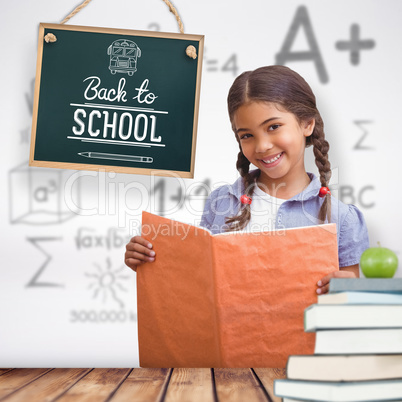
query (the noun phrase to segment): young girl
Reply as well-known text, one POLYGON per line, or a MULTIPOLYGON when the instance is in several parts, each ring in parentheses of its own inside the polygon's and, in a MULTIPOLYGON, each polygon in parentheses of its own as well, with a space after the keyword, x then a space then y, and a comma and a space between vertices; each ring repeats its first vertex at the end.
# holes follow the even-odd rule
MULTIPOLYGON (((325 138, 322 119, 316 105, 315 97, 310 87, 302 77, 287 67, 274 65, 243 73, 234 82, 228 94, 228 108, 231 124, 240 148, 236 166, 241 176, 234 184, 223 186, 213 191, 207 201, 200 225, 216 233, 227 231, 248 231, 280 229, 334 222, 337 226, 339 264, 340 270, 331 273, 317 282, 317 294, 328 293, 329 280, 334 277, 359 277, 359 258, 368 245, 368 233, 362 214, 355 206, 344 204, 333 197, 328 188, 331 172, 328 156, 329 145, 325 138), (304 158, 305 148, 312 145, 319 174, 319 178, 305 171, 304 158), (250 172, 250 164, 258 168, 250 172)), ((135 271, 141 263, 154 261, 155 253, 150 242, 137 235, 126 246, 125 263, 135 271)))

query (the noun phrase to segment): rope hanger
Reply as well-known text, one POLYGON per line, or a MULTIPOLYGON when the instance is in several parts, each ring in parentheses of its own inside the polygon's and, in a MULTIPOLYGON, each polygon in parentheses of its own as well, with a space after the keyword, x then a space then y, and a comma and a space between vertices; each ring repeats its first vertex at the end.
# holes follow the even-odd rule
MULTIPOLYGON (((184 35, 184 27, 180 17, 176 9, 173 5, 169 0, 161 0, 169 7, 169 11, 174 14, 179 27, 180 33, 184 35)), ((60 22, 60 24, 64 24, 67 22, 75 15, 79 12, 91 2, 91 0, 85 0, 60 22)), ((197 55, 196 50, 194 46, 191 45, 186 48, 186 53, 190 58, 196 59, 197 55)), ((57 40, 56 36, 52 33, 48 33, 43 39, 48 43, 56 42, 57 40)))

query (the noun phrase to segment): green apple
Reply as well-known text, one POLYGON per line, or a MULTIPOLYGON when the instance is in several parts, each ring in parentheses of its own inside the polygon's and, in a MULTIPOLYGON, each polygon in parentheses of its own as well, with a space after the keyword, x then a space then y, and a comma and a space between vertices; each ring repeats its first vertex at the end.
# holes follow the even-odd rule
POLYGON ((398 259, 395 253, 391 250, 387 248, 381 247, 380 242, 378 247, 369 248, 362 253, 360 261, 360 267, 365 277, 372 278, 392 278, 394 275, 398 267, 398 259))

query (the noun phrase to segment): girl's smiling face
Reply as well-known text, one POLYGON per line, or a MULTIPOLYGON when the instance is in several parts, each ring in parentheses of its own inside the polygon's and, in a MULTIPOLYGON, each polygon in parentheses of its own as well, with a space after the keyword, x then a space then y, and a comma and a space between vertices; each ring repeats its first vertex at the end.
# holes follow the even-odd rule
POLYGON ((299 123, 294 114, 286 111, 278 105, 273 103, 253 101, 245 104, 238 108, 233 117, 233 122, 244 156, 254 165, 261 170, 260 181, 266 184, 273 183, 280 184, 279 182, 290 184, 293 180, 297 180, 306 175, 304 164, 304 155, 306 139, 313 132, 315 121, 299 123))

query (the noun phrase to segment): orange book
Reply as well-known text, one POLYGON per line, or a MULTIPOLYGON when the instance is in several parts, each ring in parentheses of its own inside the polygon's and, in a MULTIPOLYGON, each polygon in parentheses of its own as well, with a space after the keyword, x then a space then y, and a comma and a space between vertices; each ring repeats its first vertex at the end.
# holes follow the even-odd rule
POLYGON ((141 266, 137 272, 137 297, 139 350, 140 366, 145 367, 263 367, 285 368, 289 355, 314 354, 315 333, 304 333, 304 309, 317 301, 316 284, 323 276, 338 269, 338 258, 336 224, 329 224, 267 232, 249 233, 236 232, 213 235, 205 229, 143 212, 142 221, 142 236, 151 242, 156 253, 155 261, 141 266))

